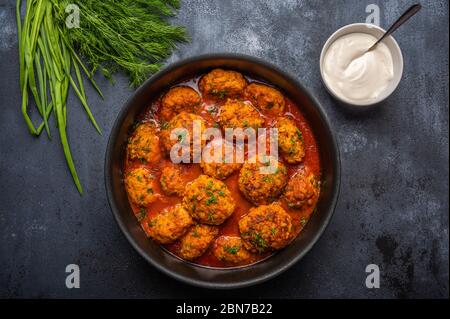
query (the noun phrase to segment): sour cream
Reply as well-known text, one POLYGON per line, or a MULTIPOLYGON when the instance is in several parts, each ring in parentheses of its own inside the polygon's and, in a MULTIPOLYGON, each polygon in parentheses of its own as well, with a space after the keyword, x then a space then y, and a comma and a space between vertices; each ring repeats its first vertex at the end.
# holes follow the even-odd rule
POLYGON ((375 49, 369 52, 365 52, 377 40, 374 36, 364 33, 350 33, 339 38, 331 44, 324 56, 322 67, 324 79, 329 89, 344 100, 351 102, 368 103, 377 99, 389 86, 394 77, 393 59, 389 49, 383 42, 379 43, 375 49))

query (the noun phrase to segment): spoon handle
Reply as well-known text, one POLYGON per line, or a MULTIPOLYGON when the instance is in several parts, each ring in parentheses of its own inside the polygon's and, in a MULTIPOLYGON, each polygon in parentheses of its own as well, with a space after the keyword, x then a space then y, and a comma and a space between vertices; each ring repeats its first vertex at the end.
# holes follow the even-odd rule
POLYGON ((414 15, 421 9, 421 5, 420 4, 416 4, 414 5, 413 5, 398 18, 389 29, 385 32, 383 36, 379 39, 370 47, 368 51, 370 51, 376 47, 378 43, 379 43, 386 37, 393 33, 393 32, 410 18, 414 15))

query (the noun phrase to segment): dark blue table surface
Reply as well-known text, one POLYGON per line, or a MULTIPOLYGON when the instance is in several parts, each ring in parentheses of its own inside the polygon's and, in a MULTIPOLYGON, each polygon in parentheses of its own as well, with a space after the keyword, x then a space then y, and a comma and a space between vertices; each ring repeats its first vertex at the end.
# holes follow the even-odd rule
POLYGON ((404 53, 404 77, 395 93, 377 109, 357 116, 343 111, 327 94, 320 80, 318 61, 321 48, 329 35, 342 25, 366 21, 366 4, 379 3, 382 27, 392 22, 412 3, 405 1, 252 1, 248 0, 230 1, 182 1, 182 7, 174 22, 186 26, 192 39, 171 57, 166 63, 208 52, 237 52, 257 56, 277 65, 301 81, 323 105, 339 140, 342 163, 341 193, 333 219, 320 241, 304 259, 282 275, 264 284, 232 292, 212 291, 187 286, 167 277, 145 262, 127 242, 114 221, 107 202, 103 178, 104 154, 109 133, 118 112, 132 92, 123 76, 118 75, 114 87, 99 75, 97 79, 106 97, 103 102, 88 86, 88 98, 96 118, 103 129, 103 135, 97 135, 71 91, 68 103, 68 133, 79 175, 85 189, 83 197, 76 192, 67 168, 56 131, 52 143, 44 136, 35 139, 28 132, 20 111, 17 47, 14 0, 0 0, 0 297, 228 297, 383 297, 449 297, 448 218, 449 201, 448 94, 448 1, 422 1, 423 10, 394 34, 404 53), (68 290, 65 285, 65 266, 74 263, 81 268, 81 288, 68 290), (365 266, 372 263, 379 265, 381 273, 381 288, 367 290, 365 266))

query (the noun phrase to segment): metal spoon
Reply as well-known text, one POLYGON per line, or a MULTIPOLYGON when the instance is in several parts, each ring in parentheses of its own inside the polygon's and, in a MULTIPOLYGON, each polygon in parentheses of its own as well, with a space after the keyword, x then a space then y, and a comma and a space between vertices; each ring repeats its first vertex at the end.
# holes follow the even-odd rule
POLYGON ((421 9, 421 5, 420 4, 417 4, 413 5, 400 16, 384 34, 384 35, 375 42, 366 52, 368 52, 372 50, 384 39, 395 31, 399 27, 415 14, 421 9))

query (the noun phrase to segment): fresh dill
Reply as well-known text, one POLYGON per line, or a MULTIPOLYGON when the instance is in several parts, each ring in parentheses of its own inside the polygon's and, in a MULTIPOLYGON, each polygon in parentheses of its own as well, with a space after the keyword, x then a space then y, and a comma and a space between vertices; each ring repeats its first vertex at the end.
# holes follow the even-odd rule
POLYGON ((80 28, 67 29, 66 35, 71 46, 76 49, 87 62, 92 69, 92 73, 99 69, 107 78, 112 79, 112 75, 116 72, 122 70, 128 75, 131 86, 138 86, 152 74, 158 71, 162 65, 161 62, 171 54, 177 43, 187 41, 187 33, 183 27, 170 24, 165 18, 174 16, 180 5, 180 0, 111 0, 107 1, 93 0, 63 0, 58 7, 58 19, 62 24, 66 18, 65 8, 70 2, 78 5, 80 9, 80 28))

